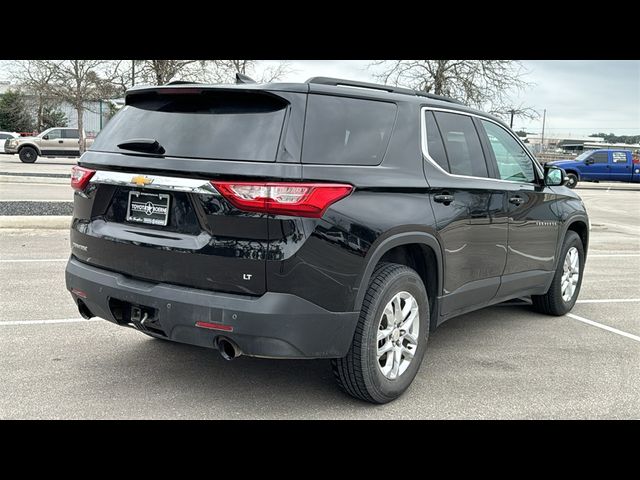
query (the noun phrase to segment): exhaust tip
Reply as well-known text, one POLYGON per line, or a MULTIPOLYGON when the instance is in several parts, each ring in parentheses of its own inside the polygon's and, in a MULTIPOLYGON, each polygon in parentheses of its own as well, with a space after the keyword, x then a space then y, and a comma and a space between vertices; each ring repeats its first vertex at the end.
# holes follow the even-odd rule
POLYGON ((77 302, 78 310, 79 312, 82 317, 83 318, 88 320, 96 316, 90 311, 90 310, 87 306, 82 300, 78 299, 78 304, 77 302))
POLYGON ((221 355, 225 360, 230 361, 236 358, 242 354, 238 346, 232 341, 224 337, 218 337, 216 344, 219 351, 221 355))

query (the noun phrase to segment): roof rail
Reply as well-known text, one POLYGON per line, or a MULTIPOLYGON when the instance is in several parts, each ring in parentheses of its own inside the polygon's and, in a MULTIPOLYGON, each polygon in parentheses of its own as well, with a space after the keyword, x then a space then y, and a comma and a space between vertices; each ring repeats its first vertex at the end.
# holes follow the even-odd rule
POLYGON ((431 99, 443 101, 467 106, 461 101, 451 97, 424 92, 420 91, 416 91, 415 95, 419 96, 423 96, 431 99))
POLYGON ((344 86, 377 90, 413 96, 421 96, 437 100, 464 105, 461 101, 445 96, 438 95, 402 87, 365 82, 348 80, 328 77, 312 77, 306 81, 306 83, 315 84, 337 86, 344 86))

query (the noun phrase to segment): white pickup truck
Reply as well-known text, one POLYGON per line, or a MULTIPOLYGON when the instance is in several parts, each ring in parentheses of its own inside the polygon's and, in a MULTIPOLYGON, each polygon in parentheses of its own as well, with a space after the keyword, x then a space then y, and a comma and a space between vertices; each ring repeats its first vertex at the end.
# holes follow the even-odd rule
MULTIPOLYGON (((36 136, 14 138, 6 141, 4 148, 6 154, 18 154, 21 161, 25 163, 33 163, 37 160, 38 156, 53 157, 76 157, 80 155, 78 128, 69 128, 55 127, 46 130, 36 136)), ((85 150, 89 148, 95 139, 85 137, 85 150)))

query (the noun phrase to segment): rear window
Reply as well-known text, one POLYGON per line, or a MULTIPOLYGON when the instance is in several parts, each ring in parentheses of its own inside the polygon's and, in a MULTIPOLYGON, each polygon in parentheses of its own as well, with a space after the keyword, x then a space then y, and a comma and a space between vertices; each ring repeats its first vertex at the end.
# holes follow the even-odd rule
POLYGON ((96 138, 91 150, 126 153, 131 150, 120 149, 117 145, 129 140, 139 138, 156 139, 164 149, 166 156, 229 160, 258 161, 275 161, 288 103, 281 98, 261 93, 233 92, 209 92, 182 94, 160 94, 154 93, 133 95, 127 99, 127 105, 113 117, 96 138))
POLYGON ((79 138, 78 129, 63 129, 62 132, 62 138, 66 138, 77 139, 79 138))
POLYGON ((308 102, 302 156, 303 163, 312 164, 376 165, 381 162, 387 147, 396 116, 397 106, 392 103, 349 98, 318 95, 309 95, 308 102))

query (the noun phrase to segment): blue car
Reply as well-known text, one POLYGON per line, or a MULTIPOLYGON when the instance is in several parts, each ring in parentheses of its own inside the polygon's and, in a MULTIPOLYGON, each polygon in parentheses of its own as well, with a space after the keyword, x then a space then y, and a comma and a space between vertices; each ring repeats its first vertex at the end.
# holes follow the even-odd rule
POLYGON ((640 158, 638 155, 626 150, 603 149, 591 150, 583 153, 574 159, 570 160, 563 160, 547 162, 548 165, 554 165, 563 168, 566 172, 569 179, 566 185, 570 188, 575 188, 579 181, 610 181, 633 182, 640 182, 640 158))

